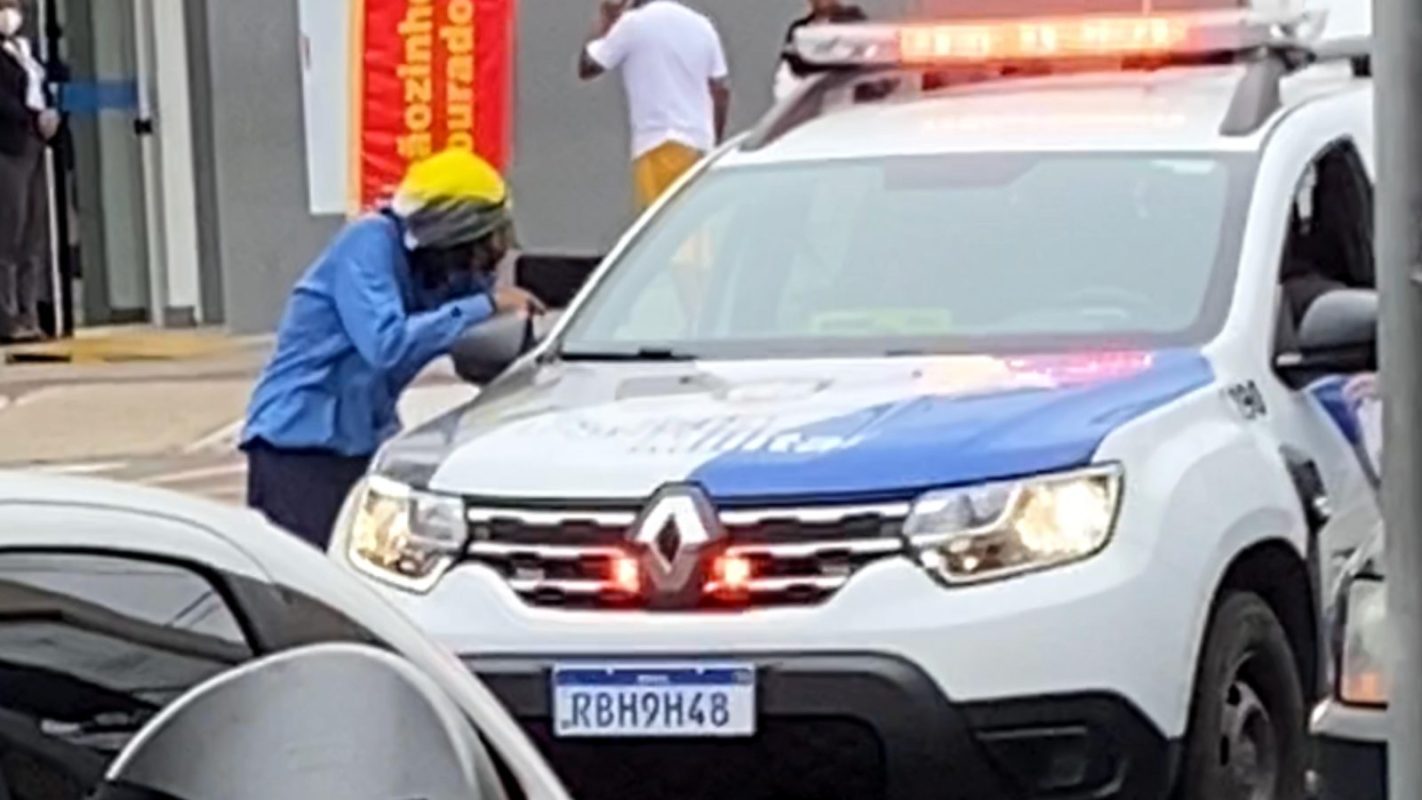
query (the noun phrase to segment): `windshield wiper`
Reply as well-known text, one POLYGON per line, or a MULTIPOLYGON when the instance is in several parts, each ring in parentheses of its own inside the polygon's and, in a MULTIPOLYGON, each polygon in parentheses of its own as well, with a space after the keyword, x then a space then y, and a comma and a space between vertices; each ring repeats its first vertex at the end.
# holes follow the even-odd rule
POLYGON ((559 352, 559 358, 568 361, 637 361, 676 362, 696 360, 697 356, 670 348, 658 347, 644 347, 633 350, 623 351, 576 351, 564 350, 559 352))

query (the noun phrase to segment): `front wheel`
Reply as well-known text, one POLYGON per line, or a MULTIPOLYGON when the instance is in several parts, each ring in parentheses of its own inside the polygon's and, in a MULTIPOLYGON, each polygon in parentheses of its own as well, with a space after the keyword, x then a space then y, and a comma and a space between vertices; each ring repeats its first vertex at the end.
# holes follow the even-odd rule
POLYGON ((1239 592, 1223 596, 1213 614, 1199 665, 1177 796, 1181 800, 1297 800, 1304 797, 1307 757, 1306 714, 1302 688, 1295 657, 1282 625, 1267 604, 1255 594, 1239 592))

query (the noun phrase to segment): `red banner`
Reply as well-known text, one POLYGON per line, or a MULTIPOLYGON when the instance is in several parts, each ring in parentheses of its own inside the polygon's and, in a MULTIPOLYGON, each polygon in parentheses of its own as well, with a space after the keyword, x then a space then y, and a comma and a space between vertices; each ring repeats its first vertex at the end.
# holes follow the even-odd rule
POLYGON ((390 196, 410 163, 453 146, 473 150, 502 170, 508 161, 511 102, 513 0, 359 0, 353 24, 353 122, 351 203, 354 211, 366 210, 390 196))

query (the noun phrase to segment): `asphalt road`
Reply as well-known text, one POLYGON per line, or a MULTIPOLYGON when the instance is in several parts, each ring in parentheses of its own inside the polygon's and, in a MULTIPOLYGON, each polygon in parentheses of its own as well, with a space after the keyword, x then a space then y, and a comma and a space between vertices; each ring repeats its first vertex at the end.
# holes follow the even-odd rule
MULTIPOLYGON (((262 362, 260 351, 241 358, 207 366, 201 362, 53 370, 20 368, 0 369, 0 469, 29 470, 123 481, 235 504, 245 503, 246 458, 237 448, 243 413, 254 377, 262 362)), ((446 364, 436 364, 422 376, 400 401, 400 412, 407 426, 416 425, 473 397, 476 390, 454 378, 446 364)))
POLYGON ((102 461, 83 461, 41 465, 33 468, 43 472, 110 479, 189 494, 225 503, 240 504, 245 502, 246 462, 242 454, 233 447, 216 446, 192 452, 166 453, 161 455, 102 461))

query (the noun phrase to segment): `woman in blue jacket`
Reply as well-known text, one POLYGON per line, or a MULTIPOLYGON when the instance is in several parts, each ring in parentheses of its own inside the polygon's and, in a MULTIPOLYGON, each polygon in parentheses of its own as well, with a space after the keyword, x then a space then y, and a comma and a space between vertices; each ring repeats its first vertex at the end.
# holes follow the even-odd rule
POLYGON ((473 153, 451 150, 412 166, 388 207, 347 225, 297 283, 278 329, 276 348, 253 393, 241 445, 249 460, 248 503, 276 523, 323 549, 346 495, 363 474, 379 445, 399 430, 396 400, 424 367, 447 351, 468 329, 502 313, 541 313, 542 303, 519 287, 495 287, 493 274, 512 243, 512 222, 508 189, 496 171, 473 153))

